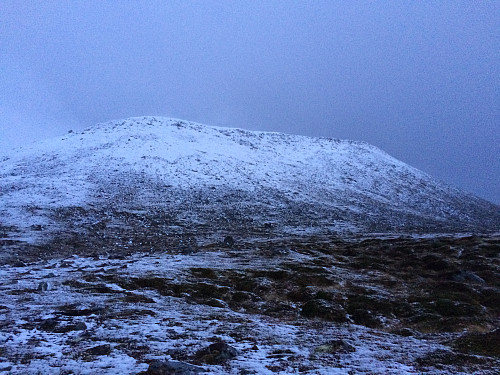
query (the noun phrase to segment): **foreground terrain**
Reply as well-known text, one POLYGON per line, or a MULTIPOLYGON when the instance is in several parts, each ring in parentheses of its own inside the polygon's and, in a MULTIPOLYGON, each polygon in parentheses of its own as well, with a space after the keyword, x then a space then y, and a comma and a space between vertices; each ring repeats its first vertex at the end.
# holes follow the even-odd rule
POLYGON ((499 236, 477 237, 394 237, 341 239, 334 237, 219 237, 202 243, 195 237, 173 237, 161 247, 160 239, 128 239, 115 235, 109 242, 75 242, 74 238, 60 238, 42 247, 4 239, 0 261, 0 373, 25 374, 166 374, 170 373, 257 374, 292 373, 315 374, 471 374, 497 374, 500 370, 500 240, 499 236))

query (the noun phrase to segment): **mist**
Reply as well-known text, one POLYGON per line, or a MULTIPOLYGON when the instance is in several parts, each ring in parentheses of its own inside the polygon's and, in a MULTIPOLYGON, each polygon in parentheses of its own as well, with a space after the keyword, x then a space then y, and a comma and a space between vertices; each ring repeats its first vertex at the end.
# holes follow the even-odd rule
POLYGON ((96 123, 133 116, 158 115, 181 118, 206 124, 365 141, 449 184, 500 204, 500 22, 500 2, 471 2, 445 1, 434 3, 408 2, 188 1, 109 2, 97 1, 1 1, 0 9, 0 154, 30 142, 89 127, 96 123))

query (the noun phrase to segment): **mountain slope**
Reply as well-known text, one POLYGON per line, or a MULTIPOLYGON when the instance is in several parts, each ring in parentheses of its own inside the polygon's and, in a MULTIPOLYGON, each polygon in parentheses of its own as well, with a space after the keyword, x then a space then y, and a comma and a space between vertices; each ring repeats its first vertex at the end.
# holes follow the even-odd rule
POLYGON ((163 234, 202 231, 207 232, 247 233, 272 231, 283 233, 376 232, 453 232, 497 230, 500 225, 500 209, 495 205, 437 182, 427 175, 395 159, 378 149, 365 143, 214 127, 168 118, 143 117, 111 122, 18 150, 0 160, 0 225, 24 235, 35 231, 40 236, 81 228, 132 226, 158 226, 163 234))

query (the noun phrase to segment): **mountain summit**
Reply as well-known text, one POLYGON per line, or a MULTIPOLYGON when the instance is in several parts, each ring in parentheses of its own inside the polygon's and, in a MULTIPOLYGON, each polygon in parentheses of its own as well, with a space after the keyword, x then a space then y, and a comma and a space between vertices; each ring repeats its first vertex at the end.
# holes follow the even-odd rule
POLYGON ((37 238, 72 230, 137 226, 143 228, 156 227, 160 236, 183 232, 200 233, 263 233, 268 232, 290 234, 402 232, 480 232, 496 230, 500 227, 500 210, 498 206, 433 180, 430 176, 394 158, 377 148, 366 143, 325 138, 319 138, 209 126, 175 119, 155 117, 140 117, 101 124, 81 132, 71 132, 64 136, 19 149, 0 159, 0 226, 22 236, 35 233, 37 238))

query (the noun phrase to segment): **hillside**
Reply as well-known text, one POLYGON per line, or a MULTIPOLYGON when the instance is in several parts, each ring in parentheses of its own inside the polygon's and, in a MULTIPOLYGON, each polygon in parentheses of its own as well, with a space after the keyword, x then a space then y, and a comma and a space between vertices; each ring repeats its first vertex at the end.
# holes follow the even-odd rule
POLYGON ((397 160, 373 146, 358 142, 206 126, 176 119, 145 117, 105 123, 86 130, 19 149, 0 160, 0 224, 11 237, 33 241, 46 239, 58 233, 74 229, 87 230, 97 225, 103 228, 121 227, 124 220, 155 227, 162 234, 195 233, 260 234, 264 233, 297 235, 308 234, 469 232, 488 232, 500 228, 500 210, 498 206, 437 182, 427 175, 397 160))

